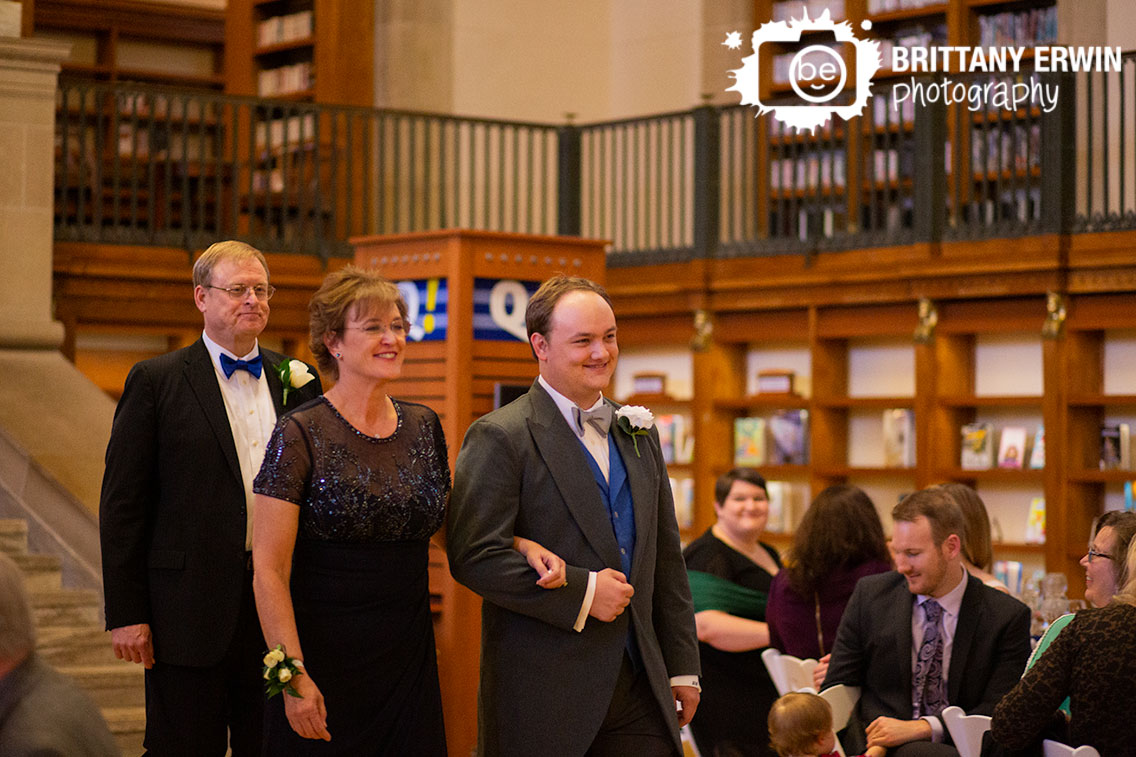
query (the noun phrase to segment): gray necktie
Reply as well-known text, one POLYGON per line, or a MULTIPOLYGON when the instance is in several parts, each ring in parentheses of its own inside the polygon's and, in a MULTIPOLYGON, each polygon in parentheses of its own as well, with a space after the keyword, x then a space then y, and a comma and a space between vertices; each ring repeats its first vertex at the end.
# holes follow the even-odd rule
POLYGON ((584 423, 590 423, 604 438, 608 435, 613 413, 611 407, 606 404, 602 404, 594 409, 585 411, 574 405, 572 409, 575 425, 580 434, 584 434, 584 423))

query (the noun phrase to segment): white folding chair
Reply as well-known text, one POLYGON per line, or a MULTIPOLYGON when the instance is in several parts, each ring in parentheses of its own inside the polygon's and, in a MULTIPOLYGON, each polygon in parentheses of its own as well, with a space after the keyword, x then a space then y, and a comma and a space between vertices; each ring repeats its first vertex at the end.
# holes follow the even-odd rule
MULTIPOLYGON (((820 696, 828 702, 832 711, 833 719, 833 732, 837 733, 846 727, 860 695, 860 688, 839 684, 820 692, 820 696)), ((835 741, 837 751, 842 757, 846 754, 838 737, 835 741)))
POLYGON ((957 706, 949 706, 942 711, 942 718, 961 757, 980 757, 983 735, 991 726, 991 717, 982 715, 966 715, 964 710, 957 706))
POLYGON ((771 647, 762 652, 762 659, 776 688, 781 695, 808 687, 813 687, 812 675, 818 661, 810 658, 802 659, 790 655, 786 655, 771 647))
POLYGON ((702 757, 699 751, 689 724, 680 728, 680 733, 682 744, 684 757, 702 757))
POLYGON ((1043 751, 1044 757, 1100 757, 1098 750, 1090 746, 1082 746, 1075 748, 1060 742, 1046 739, 1043 743, 1043 751))

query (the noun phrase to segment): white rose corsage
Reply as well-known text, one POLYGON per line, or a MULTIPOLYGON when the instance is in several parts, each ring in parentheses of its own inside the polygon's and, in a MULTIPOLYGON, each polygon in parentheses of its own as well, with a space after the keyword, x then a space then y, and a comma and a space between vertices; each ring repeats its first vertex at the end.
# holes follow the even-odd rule
POLYGON ((654 425, 654 417, 650 410, 644 407, 635 405, 626 405, 619 408, 616 412, 617 426, 632 437, 637 457, 641 457, 637 444, 636 437, 647 436, 650 430, 654 425))
POLYGON ((296 658, 287 656, 282 644, 278 644, 271 650, 267 651, 263 659, 263 677, 266 682, 267 697, 270 699, 283 691, 294 697, 303 698, 291 683, 296 676, 303 674, 304 669, 303 662, 296 658))
POLYGON ((314 379, 313 375, 306 364, 296 359, 291 359, 281 363, 277 368, 283 389, 283 403, 287 404, 289 394, 291 390, 301 388, 314 379))

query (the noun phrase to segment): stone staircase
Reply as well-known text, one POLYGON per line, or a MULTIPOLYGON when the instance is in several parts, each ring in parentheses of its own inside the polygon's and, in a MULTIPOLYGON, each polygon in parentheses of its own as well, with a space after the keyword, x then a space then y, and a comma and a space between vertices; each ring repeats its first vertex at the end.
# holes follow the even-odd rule
POLYGON ((99 595, 95 590, 62 588, 60 558, 52 555, 32 554, 28 552, 28 527, 26 521, 15 519, 0 519, 0 550, 14 559, 24 573, 37 626, 38 650, 42 657, 59 670, 75 679, 101 709, 125 757, 141 755, 145 722, 143 670, 141 666, 115 659, 109 633, 103 630, 99 595))

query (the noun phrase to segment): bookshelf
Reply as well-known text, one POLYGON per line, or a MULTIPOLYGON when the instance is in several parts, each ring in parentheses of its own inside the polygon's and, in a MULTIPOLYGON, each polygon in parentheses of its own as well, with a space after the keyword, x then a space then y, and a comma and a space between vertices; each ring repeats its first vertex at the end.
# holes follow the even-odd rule
POLYGON ((373 82, 373 4, 332 0, 229 0, 225 18, 225 39, 226 91, 236 94, 253 95, 301 102, 369 106, 374 103, 373 82))
POLYGON ((189 5, 171 5, 133 0, 37 0, 32 6, 35 35, 67 42, 72 46, 70 58, 61 65, 64 75, 109 82, 128 81, 220 91, 224 86, 224 15, 222 11, 189 5))

